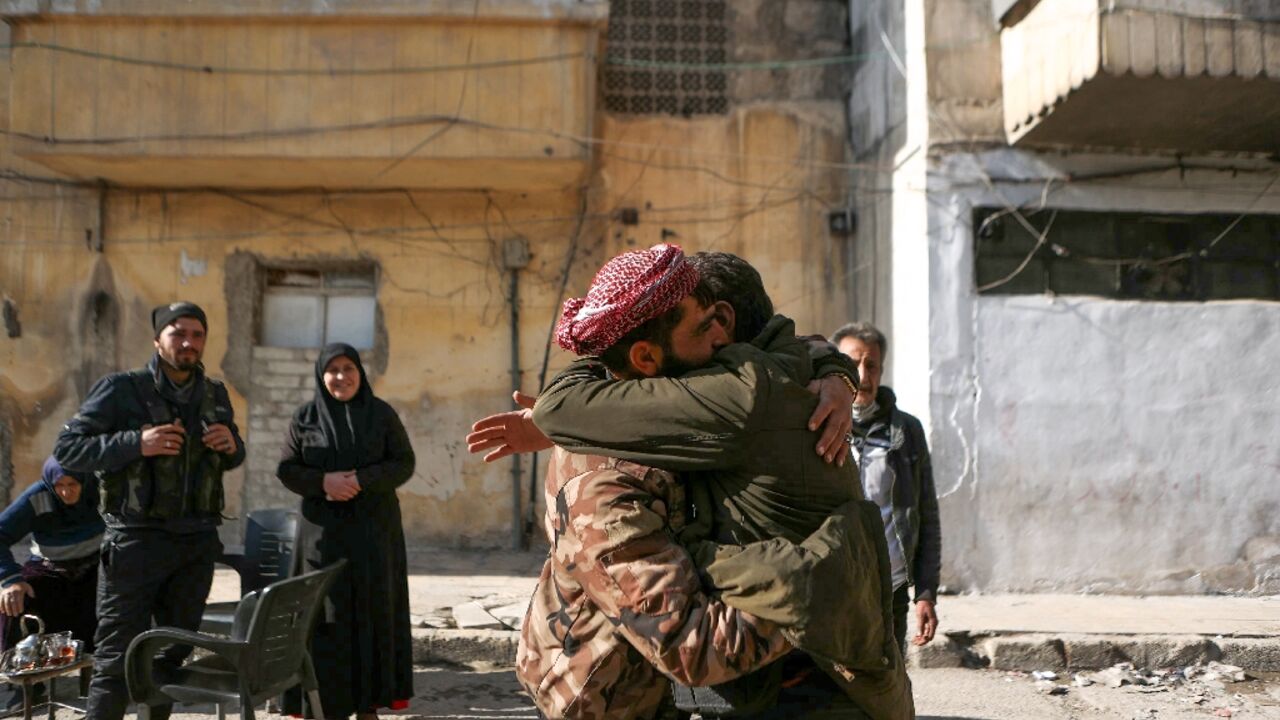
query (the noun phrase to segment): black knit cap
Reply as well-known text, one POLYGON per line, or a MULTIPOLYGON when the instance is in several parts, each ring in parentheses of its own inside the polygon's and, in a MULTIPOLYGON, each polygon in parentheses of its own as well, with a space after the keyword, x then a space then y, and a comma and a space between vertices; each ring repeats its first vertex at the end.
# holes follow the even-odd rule
POLYGON ((163 329, 178 319, 184 317, 188 317, 198 320, 207 332, 207 320, 205 312, 196 304, 185 301, 180 301, 158 306, 152 310, 152 322, 156 338, 160 335, 163 329))

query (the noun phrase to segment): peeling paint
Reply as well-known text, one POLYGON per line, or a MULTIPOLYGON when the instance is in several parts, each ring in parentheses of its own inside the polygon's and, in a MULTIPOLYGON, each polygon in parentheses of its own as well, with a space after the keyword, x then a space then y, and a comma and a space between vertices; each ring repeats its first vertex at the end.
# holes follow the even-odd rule
POLYGON ((180 253, 179 265, 180 275, 180 283, 185 285, 190 277, 203 277, 207 272, 207 260, 203 259, 198 259, 189 257, 185 248, 183 248, 180 253))

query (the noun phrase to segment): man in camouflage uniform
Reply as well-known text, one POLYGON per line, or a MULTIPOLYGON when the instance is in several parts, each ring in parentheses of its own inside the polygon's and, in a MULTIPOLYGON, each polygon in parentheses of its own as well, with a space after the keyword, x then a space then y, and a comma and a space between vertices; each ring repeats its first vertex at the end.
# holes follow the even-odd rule
MULTIPOLYGON (((670 473, 606 457, 575 454, 556 448, 546 478, 546 531, 552 546, 521 631, 516 674, 545 717, 623 720, 660 717, 672 713, 669 677, 693 685, 722 683, 769 663, 791 650, 777 627, 707 596, 687 553, 672 536, 683 526, 683 488, 670 473)), ((623 254, 601 269, 586 299, 568 301, 559 334, 561 344, 629 359, 638 372, 655 372, 665 363, 703 363, 728 339, 695 273, 675 246, 658 246, 648 251, 623 254), (657 328, 658 341, 635 339, 657 328)))
MULTIPOLYGON (((839 459, 846 450, 825 434, 814 450, 810 411, 817 401, 804 390, 809 380, 827 374, 820 360, 838 353, 827 343, 798 343, 786 318, 770 318, 773 309, 755 271, 738 258, 717 252, 701 259, 717 298, 741 307, 734 346, 717 355, 713 367, 671 380, 616 383, 602 374, 601 362, 586 357, 559 374, 539 399, 532 418, 562 446, 683 471, 699 515, 679 536, 695 553, 696 563, 727 604, 779 623, 806 655, 789 658, 776 710, 806 716, 859 717, 859 709, 875 718, 908 718, 914 715, 908 682, 890 635, 888 568, 882 528, 875 507, 863 499, 852 472, 822 464, 817 455, 839 459)), ((489 458, 538 448, 538 439, 527 438, 529 413, 509 413, 477 424, 492 430, 476 448, 499 447, 489 458)), ((750 685, 764 685, 776 672, 752 680, 750 685)))
POLYGON ((671 712, 669 677, 688 685, 716 684, 734 679, 787 653, 791 648, 774 624, 754 617, 704 595, 697 572, 686 553, 670 535, 682 527, 683 486, 669 473, 605 457, 573 454, 557 448, 552 453, 545 490, 549 509, 545 519, 553 550, 542 571, 521 633, 516 674, 546 718, 619 719, 660 717, 671 712))
MULTIPOLYGON (((201 361, 207 330, 206 313, 193 303, 180 302, 157 307, 152 312, 155 354, 145 368, 104 376, 94 385, 76 415, 63 428, 55 444, 54 456, 65 470, 96 473, 100 482, 100 507, 106 527, 99 569, 94 664, 87 709, 88 720, 121 720, 129 702, 124 666, 126 650, 134 637, 156 624, 194 630, 199 626, 212 581, 214 563, 223 550, 217 532, 223 506, 222 473, 243 463, 245 455, 225 386, 205 375, 201 361)), ((174 645, 165 651, 160 667, 180 665, 192 648, 174 645)), ((167 719, 172 706, 152 706, 152 720, 167 719)))

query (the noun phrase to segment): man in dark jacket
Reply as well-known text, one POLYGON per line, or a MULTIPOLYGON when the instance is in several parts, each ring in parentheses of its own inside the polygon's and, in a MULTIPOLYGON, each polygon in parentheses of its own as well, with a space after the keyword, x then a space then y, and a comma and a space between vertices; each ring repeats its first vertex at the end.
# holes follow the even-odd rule
POLYGON ((919 647, 933 640, 937 628, 936 595, 939 582, 941 534, 937 498, 926 439, 919 419, 896 408, 896 398, 891 389, 880 384, 887 343, 884 334, 869 323, 859 322, 840 327, 831 340, 857 364, 862 382, 853 405, 854 430, 853 455, 858 461, 864 493, 880 506, 885 527, 894 585, 894 627, 897 644, 905 651, 909 585, 914 586, 917 633, 911 642, 919 647))
MULTIPOLYGON (((121 720, 129 700, 124 673, 125 652, 133 638, 154 624, 197 630, 212 582, 213 564, 223 550, 216 531, 223 507, 222 473, 240 465, 246 457, 226 390, 219 381, 206 377, 201 360, 207 333, 206 313, 193 303, 179 302, 157 307, 152 313, 155 355, 143 369, 107 375, 95 384, 75 416, 65 425, 56 442, 54 457, 70 472, 94 472, 100 480, 100 507, 106 526, 99 575, 95 667, 89 694, 87 717, 91 720, 121 720)), ((163 663, 177 667, 192 650, 188 645, 168 648, 163 663)), ((167 719, 170 706, 154 707, 155 720, 167 719)))

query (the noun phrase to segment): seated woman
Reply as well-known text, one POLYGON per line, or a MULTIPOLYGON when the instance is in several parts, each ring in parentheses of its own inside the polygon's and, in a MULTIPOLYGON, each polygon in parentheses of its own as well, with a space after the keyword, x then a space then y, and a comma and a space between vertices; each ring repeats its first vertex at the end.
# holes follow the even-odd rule
POLYGON ((98 511, 98 489, 95 477, 65 472, 54 458, 50 457, 44 463, 41 480, 30 485, 0 516, 0 649, 7 649, 21 639, 19 617, 25 613, 37 615, 44 621, 46 632, 71 631, 74 638, 83 641, 85 651, 92 651, 97 622, 95 607, 98 563, 104 527, 98 511), (21 566, 15 560, 11 548, 29 534, 32 538, 30 559, 21 566))

